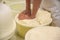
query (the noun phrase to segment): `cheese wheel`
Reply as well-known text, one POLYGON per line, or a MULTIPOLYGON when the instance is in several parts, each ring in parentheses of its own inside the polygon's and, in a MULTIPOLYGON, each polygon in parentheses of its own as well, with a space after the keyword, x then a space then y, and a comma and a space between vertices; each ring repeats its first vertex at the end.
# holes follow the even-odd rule
POLYGON ((32 29, 27 32, 25 36, 25 40, 60 40, 60 28, 59 27, 55 27, 45 26, 40 26, 42 27, 37 27, 32 29))

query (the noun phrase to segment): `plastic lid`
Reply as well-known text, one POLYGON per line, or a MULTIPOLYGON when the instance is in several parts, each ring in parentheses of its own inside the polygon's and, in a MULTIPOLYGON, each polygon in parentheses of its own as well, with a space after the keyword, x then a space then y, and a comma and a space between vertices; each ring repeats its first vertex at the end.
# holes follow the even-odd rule
POLYGON ((26 37, 25 35, 25 40, 60 40, 60 28, 59 27, 55 27, 45 26, 39 26, 41 27, 34 28, 27 32, 26 37))

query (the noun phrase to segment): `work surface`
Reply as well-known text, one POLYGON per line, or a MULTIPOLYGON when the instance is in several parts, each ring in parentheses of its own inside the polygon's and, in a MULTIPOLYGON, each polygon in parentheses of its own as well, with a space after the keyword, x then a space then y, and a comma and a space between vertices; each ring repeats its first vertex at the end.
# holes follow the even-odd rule
POLYGON ((16 33, 8 40, 25 40, 21 37, 16 33))

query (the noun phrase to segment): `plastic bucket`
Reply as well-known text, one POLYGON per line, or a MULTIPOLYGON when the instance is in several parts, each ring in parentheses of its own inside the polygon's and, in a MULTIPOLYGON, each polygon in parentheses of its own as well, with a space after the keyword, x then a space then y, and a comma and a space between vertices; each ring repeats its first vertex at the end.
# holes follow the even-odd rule
POLYGON ((34 28, 28 31, 25 36, 25 40, 60 40, 60 28, 59 27, 47 26, 40 26, 35 28, 34 28))
POLYGON ((10 25, 10 28, 12 26, 12 28, 10 29, 9 30, 7 29, 5 30, 4 28, 3 30, 0 30, 1 31, 1 34, 0 34, 0 40, 7 40, 10 39, 14 35, 15 32, 15 29, 16 29, 16 24, 14 20, 12 25, 10 25), (8 30, 8 31, 7 31, 8 30))
MULTIPOLYGON (((39 10, 40 14, 37 14, 37 15, 39 18, 36 17, 36 19, 32 19, 30 23, 29 20, 26 20, 26 21, 22 21, 18 19, 18 16, 19 14, 17 14, 17 16, 15 17, 16 23, 17 24, 17 32, 20 36, 25 37, 26 32, 30 29, 36 27, 36 26, 42 26, 45 25, 46 26, 46 25, 49 25, 52 22, 52 19, 50 13, 46 11, 43 10, 39 10), (24 25, 24 23, 21 22, 27 22, 27 25, 24 25), (44 17, 47 17, 44 19, 44 17), (41 23, 40 21, 42 21, 41 23), (38 24, 37 22, 39 22, 38 24), (42 19, 40 20, 40 19, 42 19), (34 21, 34 20, 36 20, 34 21), (47 13, 46 12, 47 12, 47 13), (45 14, 44 13, 45 13, 45 14), (40 15, 41 14, 41 15, 40 15), (48 14, 48 15, 47 14, 48 14), (38 15, 39 15, 39 16, 38 15), (39 16, 40 16, 40 17, 39 16), (41 18, 42 17, 42 18, 41 18), (48 18, 49 17, 49 18, 48 18), (32 25, 31 25, 32 24, 32 25)), ((25 23, 26 24, 26 23, 25 23)))

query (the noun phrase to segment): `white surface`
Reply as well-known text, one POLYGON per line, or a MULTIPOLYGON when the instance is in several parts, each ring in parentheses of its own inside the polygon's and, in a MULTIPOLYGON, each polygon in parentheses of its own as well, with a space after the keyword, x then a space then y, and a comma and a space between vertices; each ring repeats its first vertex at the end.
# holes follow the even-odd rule
POLYGON ((19 36, 19 35, 15 33, 9 40, 23 40, 25 39, 19 36))
POLYGON ((60 40, 60 28, 58 27, 50 27, 43 26, 35 28, 34 28, 27 32, 26 37, 25 35, 25 40, 60 40))
POLYGON ((1 3, 0 4, 0 27, 10 25, 13 19, 12 12, 12 10, 10 9, 11 8, 6 5, 1 3))
POLYGON ((13 33, 15 31, 16 27, 15 21, 13 21, 11 25, 10 24, 9 28, 7 27, 2 29, 2 31, 0 28, 0 39, 4 39, 5 38, 10 39, 6 36, 12 35, 10 34, 13 33))
POLYGON ((11 34, 15 29, 15 23, 13 22, 15 22, 12 15, 13 15, 12 12, 12 10, 10 9, 11 8, 6 5, 2 3, 0 3, 0 39, 5 37, 11 34))

